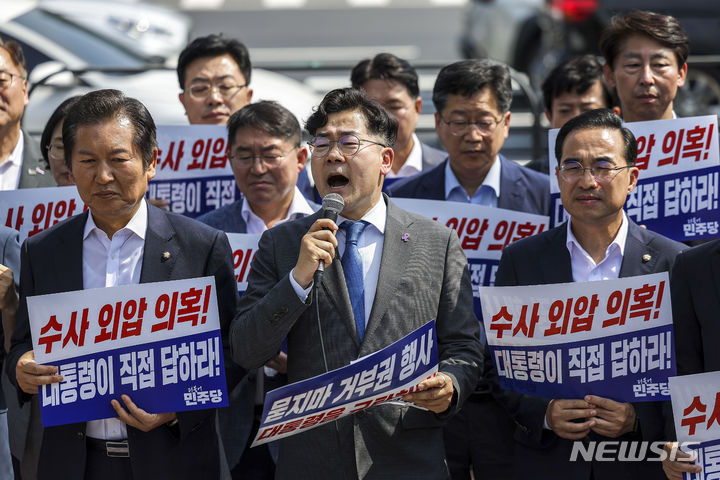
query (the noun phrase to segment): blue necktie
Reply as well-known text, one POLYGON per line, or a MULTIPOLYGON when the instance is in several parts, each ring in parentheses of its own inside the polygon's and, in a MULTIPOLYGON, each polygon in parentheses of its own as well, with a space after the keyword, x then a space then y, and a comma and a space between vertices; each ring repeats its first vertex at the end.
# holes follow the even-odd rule
POLYGON ((363 221, 344 221, 340 226, 345 232, 346 238, 344 251, 341 262, 343 269, 354 316, 358 335, 362 342, 365 328, 364 295, 363 268, 362 261, 357 244, 359 238, 368 223, 363 221))

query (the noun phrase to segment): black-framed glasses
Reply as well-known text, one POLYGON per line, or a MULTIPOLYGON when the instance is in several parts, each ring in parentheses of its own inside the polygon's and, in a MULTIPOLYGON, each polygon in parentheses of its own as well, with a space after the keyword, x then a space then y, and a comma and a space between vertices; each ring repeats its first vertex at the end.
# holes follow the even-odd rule
POLYGON ((4 91, 5 89, 9 88, 13 85, 15 77, 24 78, 22 75, 12 73, 5 71, 0 71, 0 91, 4 91))
POLYGON ((448 125, 451 135, 460 136, 464 135, 470 131, 471 126, 475 126, 479 131, 482 136, 488 136, 492 134, 500 123, 505 119, 502 116, 499 120, 492 117, 485 117, 475 122, 473 122, 466 120, 445 120, 441 115, 440 117, 442 122, 448 125))
POLYGON ((584 167, 579 162, 573 161, 569 161, 562 164, 559 169, 561 177, 566 181, 571 182, 576 181, 585 176, 585 172, 589 172, 597 182, 603 182, 607 183, 612 181, 620 171, 632 167, 632 165, 628 165, 615 168, 614 164, 606 162, 599 162, 590 167, 584 167))
POLYGON ((267 152, 257 155, 247 151, 237 152, 229 157, 231 161, 236 163, 240 168, 248 168, 252 166, 257 158, 259 160, 267 167, 274 167, 280 164, 283 158, 284 158, 299 146, 296 146, 284 153, 267 152))
POLYGON ((312 158, 322 158, 328 155, 332 148, 332 144, 336 144, 340 153, 346 157, 351 157, 355 155, 361 150, 371 145, 378 145, 386 148, 386 144, 367 139, 361 139, 354 135, 345 135, 336 140, 330 140, 325 137, 315 137, 309 142, 312 158), (367 143, 368 145, 362 146, 362 143, 367 143))
POLYGON ((222 98, 227 99, 235 95, 240 89, 245 88, 248 84, 238 84, 232 81, 226 80, 218 84, 213 84, 210 82, 201 81, 192 83, 188 89, 189 94, 192 98, 200 100, 208 97, 214 89, 222 98))

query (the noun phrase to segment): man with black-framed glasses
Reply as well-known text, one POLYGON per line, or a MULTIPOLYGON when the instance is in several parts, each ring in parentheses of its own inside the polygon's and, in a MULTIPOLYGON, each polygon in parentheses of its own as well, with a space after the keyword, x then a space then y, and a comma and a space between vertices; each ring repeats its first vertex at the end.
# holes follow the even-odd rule
POLYGON ((253 90, 249 87, 251 76, 251 64, 247 48, 238 40, 214 34, 197 38, 187 45, 178 58, 177 73, 181 91, 178 97, 184 108, 190 124, 226 125, 231 115, 251 102, 253 90))
POLYGON ((448 155, 447 159, 435 168, 394 184, 388 190, 389 195, 399 197, 458 201, 546 215, 550 210, 549 184, 546 177, 520 166, 504 157, 500 151, 509 133, 511 113, 512 90, 509 70, 505 65, 491 63, 485 60, 466 60, 447 65, 439 72, 433 91, 433 102, 436 109, 435 118, 435 129, 448 155))
POLYGON ((49 165, 44 161, 38 144, 27 134, 21 130, 21 121, 25 108, 28 103, 27 73, 24 56, 21 47, 14 41, 3 42, 0 38, 0 190, 14 190, 20 188, 29 188, 55 186, 55 182, 49 170, 49 165))
MULTIPOLYGON (((465 60, 445 66, 438 74, 433 91, 436 131, 448 155, 447 159, 435 168, 389 186, 389 196, 463 202, 545 215, 550 212, 550 194, 548 177, 521 166, 503 156, 500 151, 509 133, 512 93, 510 73, 506 66, 483 60, 465 60)), ((514 433, 515 425, 501 405, 492 398, 488 384, 481 378, 476 389, 460 412, 445 426, 445 443, 448 463, 453 480, 469 480, 471 468, 477 480, 512 478, 514 433)))
MULTIPOLYGON (((637 150, 635 138, 612 110, 598 109, 586 112, 570 120, 560 130, 555 143, 556 173, 563 204, 569 215, 569 221, 550 230, 508 246, 503 252, 496 275, 496 286, 531 285, 604 280, 669 271, 676 256, 686 246, 638 226, 622 210, 627 197, 636 186, 639 171, 635 164, 637 150)), ((516 478, 554 479, 559 478, 610 480, 663 478, 660 462, 623 462, 570 461, 574 442, 610 440, 624 441, 656 441, 668 438, 663 430, 662 402, 622 403, 592 395, 579 399, 547 399, 503 391, 498 388, 492 390, 499 402, 507 408, 516 424, 516 478)), ((494 366, 486 362, 486 377, 496 386, 497 373, 494 366)), ((627 445, 618 445, 619 451, 627 451, 627 445)), ((649 452, 637 452, 640 460, 649 452)))

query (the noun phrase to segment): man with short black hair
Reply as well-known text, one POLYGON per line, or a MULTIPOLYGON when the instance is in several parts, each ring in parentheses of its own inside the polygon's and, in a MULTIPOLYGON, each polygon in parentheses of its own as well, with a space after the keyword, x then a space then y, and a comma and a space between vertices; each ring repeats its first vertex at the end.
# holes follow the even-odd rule
MULTIPOLYGON (((565 123, 558 134, 555 145, 556 173, 563 205, 569 214, 569 221, 550 230, 509 245, 504 249, 496 275, 496 286, 531 285, 604 280, 669 271, 677 254, 684 249, 683 245, 637 225, 627 217, 623 209, 627 196, 636 187, 639 171, 635 164, 637 149, 635 137, 616 114, 606 108, 585 112, 565 123)), ((587 395, 582 399, 548 399, 494 389, 493 393, 510 413, 517 426, 515 433, 516 471, 518 478, 551 479, 561 478, 607 480, 663 478, 659 462, 638 461, 625 462, 570 461, 574 442, 613 440, 621 441, 659 441, 667 438, 664 429, 662 402, 624 403, 595 395, 587 395)), ((497 372, 491 362, 485 362, 485 372, 492 385, 497 386, 497 372)))
POLYGON ((182 91, 179 95, 179 100, 183 105, 190 124, 204 124, 225 125, 232 114, 251 102, 253 90, 249 87, 251 79, 251 64, 247 48, 239 40, 226 38, 220 35, 211 34, 207 36, 197 38, 187 45, 178 58, 177 71, 179 84, 182 91))
MULTIPOLYGON (((100 90, 86 94, 70 109, 62 127, 65 157, 80 196, 89 210, 64 221, 24 241, 21 253, 20 305, 6 368, 23 402, 37 394, 39 386, 64 381, 56 366, 35 363, 28 313, 27 297, 69 291, 210 276, 215 276, 219 318, 226 353, 228 328, 237 306, 237 284, 234 275, 231 251, 225 234, 186 217, 169 213, 148 205, 144 198, 149 180, 155 175, 157 156, 154 121, 143 104, 115 90, 100 90)), ((118 417, 44 428, 38 472, 38 479, 135 480, 218 478, 220 465, 214 409, 152 414, 144 410, 127 395, 110 401, 118 417)), ((243 373, 226 355, 225 372, 230 388, 238 382, 243 373)))
POLYGON ((435 129, 448 155, 445 161, 433 169, 397 183, 389 187, 388 195, 398 197, 457 201, 546 215, 550 212, 549 180, 539 173, 522 167, 504 157, 500 151, 509 132, 511 112, 512 90, 509 70, 506 66, 483 60, 465 60, 445 66, 439 73, 433 91, 433 102, 435 106, 435 129))
POLYGON ((415 131, 422 109, 422 100, 419 89, 417 71, 405 60, 389 53, 381 53, 370 59, 363 60, 354 67, 351 73, 351 82, 353 87, 365 90, 368 96, 382 105, 398 122, 398 136, 393 148, 395 155, 392 168, 387 178, 408 176, 428 169, 442 162, 446 153, 420 142, 415 131))
MULTIPOLYGON (((552 129, 560 128, 570 119, 585 111, 601 108, 610 108, 612 104, 612 97, 603 80, 603 68, 594 55, 589 54, 576 57, 562 63, 553 69, 543 83, 542 87, 545 110, 545 115, 552 129)), ((527 163, 525 167, 547 174, 549 173, 549 161, 546 154, 527 163)))
POLYGON ((305 124, 311 136, 312 172, 320 195, 335 193, 343 197, 345 206, 335 222, 319 213, 278 225, 262 235, 231 335, 234 359, 248 368, 260 367, 279 351, 285 337, 288 342, 288 381, 295 382, 341 367, 389 345, 435 318, 440 374, 419 383, 419 391, 402 397, 428 410, 387 403, 280 440, 276 479, 371 479, 392 478, 434 479, 447 478, 442 432, 443 422, 457 411, 474 386, 482 359, 467 262, 455 233, 436 222, 396 207, 382 192, 383 179, 391 169, 397 124, 384 108, 357 89, 346 88, 330 91, 305 124), (312 278, 321 261, 325 266, 324 278, 315 287, 312 278), (321 325, 325 348, 320 348, 318 321, 321 325), (317 298, 309 296, 314 286, 317 298))
POLYGON ((27 74, 24 55, 19 44, 14 41, 3 42, 0 38, 0 190, 13 190, 21 188, 47 187, 56 185, 49 169, 49 165, 43 159, 37 142, 21 129, 21 119, 28 101, 27 74))
POLYGON ((603 31, 599 44, 600 50, 606 61, 603 70, 608 85, 615 88, 619 97, 623 120, 629 122, 656 120, 675 118, 673 103, 678 88, 685 84, 687 73, 687 58, 689 54, 689 39, 679 22, 672 16, 646 11, 633 11, 614 16, 611 24, 603 31))

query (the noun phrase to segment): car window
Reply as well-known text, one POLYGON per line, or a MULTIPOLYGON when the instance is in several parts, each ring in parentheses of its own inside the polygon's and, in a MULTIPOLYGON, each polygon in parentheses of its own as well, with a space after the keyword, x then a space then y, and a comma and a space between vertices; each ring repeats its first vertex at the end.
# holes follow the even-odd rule
MULTIPOLYGON (((12 21, 36 32, 40 32, 51 42, 67 50, 84 61, 89 66, 103 68, 140 68, 145 64, 140 57, 135 56, 130 52, 117 45, 110 43, 106 40, 54 14, 37 9, 33 9, 17 17, 12 21)), ((41 49, 41 45, 35 45, 36 49, 41 49)), ((64 61, 60 58, 56 58, 53 60, 64 61)), ((35 65, 28 65, 30 70, 35 65)), ((19 39, 23 44, 27 43, 19 39)))

